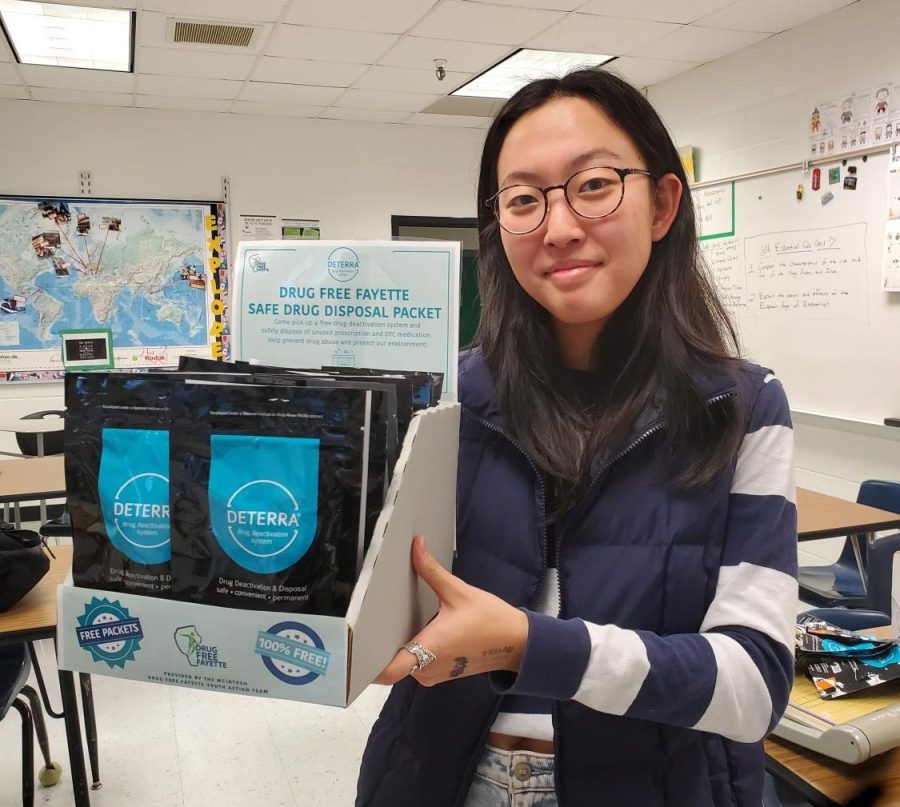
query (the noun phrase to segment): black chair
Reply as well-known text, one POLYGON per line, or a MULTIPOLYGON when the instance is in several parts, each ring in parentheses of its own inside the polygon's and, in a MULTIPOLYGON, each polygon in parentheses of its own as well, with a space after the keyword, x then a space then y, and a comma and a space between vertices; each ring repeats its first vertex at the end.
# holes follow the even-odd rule
MULTIPOLYGON (((64 432, 60 430, 43 434, 43 452, 41 453, 38 439, 39 435, 34 433, 16 432, 16 442, 22 455, 31 457, 63 454, 64 448, 64 432)), ((64 418, 65 414, 64 410, 45 410, 24 415, 20 420, 32 420, 50 418, 64 418)))
MULTIPOLYGON (((835 607, 842 606, 890 612, 890 597, 892 560, 894 552, 900 551, 900 532, 876 539, 871 545, 860 537, 858 544, 861 562, 868 578, 868 583, 861 577, 851 537, 847 537, 839 559, 835 563, 824 566, 806 566, 799 569, 799 587, 801 600, 817 607, 835 607)), ((873 480, 867 480, 861 483, 857 498, 857 503, 900 514, 900 482, 873 480)))
POLYGON ((20 713, 22 724, 22 797, 23 807, 34 807, 34 734, 37 734, 39 746, 45 763, 39 773, 38 778, 41 784, 48 787, 56 784, 60 781, 62 770, 60 764, 50 760, 48 736, 38 695, 26 682, 30 671, 30 662, 25 643, 0 646, 0 721, 4 720, 11 706, 20 713))

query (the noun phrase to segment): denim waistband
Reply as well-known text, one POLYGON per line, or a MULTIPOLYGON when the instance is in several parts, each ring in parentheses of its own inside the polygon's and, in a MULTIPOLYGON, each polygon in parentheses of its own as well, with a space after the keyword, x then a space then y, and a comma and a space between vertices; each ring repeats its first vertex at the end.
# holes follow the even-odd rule
POLYGON ((486 745, 477 769, 477 774, 487 780, 513 791, 554 791, 554 755, 524 751, 510 751, 499 749, 486 745))

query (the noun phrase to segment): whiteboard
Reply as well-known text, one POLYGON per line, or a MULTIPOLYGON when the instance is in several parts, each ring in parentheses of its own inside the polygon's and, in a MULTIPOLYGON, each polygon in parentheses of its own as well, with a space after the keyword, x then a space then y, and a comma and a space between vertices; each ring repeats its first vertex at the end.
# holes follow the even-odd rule
MULTIPOLYGON (((743 356, 773 370, 785 387, 792 409, 882 424, 885 417, 900 417, 900 293, 883 292, 881 270, 886 229, 888 152, 861 157, 821 166, 821 188, 811 190, 812 171, 791 170, 734 182, 734 235, 701 239, 700 247, 714 282, 736 325, 743 356), (856 190, 843 188, 848 166, 856 165, 856 190), (840 183, 829 185, 829 168, 840 167, 840 183), (830 191, 835 198, 822 206, 822 196, 830 191), (805 189, 802 200, 797 200, 796 189, 800 183, 805 189)), ((730 182, 710 188, 732 187, 730 182)))

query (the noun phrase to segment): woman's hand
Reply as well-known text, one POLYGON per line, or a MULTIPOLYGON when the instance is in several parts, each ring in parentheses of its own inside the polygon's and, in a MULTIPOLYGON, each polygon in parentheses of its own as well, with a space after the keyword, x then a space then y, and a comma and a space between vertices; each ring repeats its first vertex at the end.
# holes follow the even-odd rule
POLYGON ((413 653, 401 648, 375 681, 381 684, 393 684, 412 674, 421 685, 430 686, 458 677, 497 670, 518 670, 521 656, 527 641, 528 623, 525 613, 493 595, 466 583, 441 566, 426 548, 425 540, 417 535, 412 544, 412 561, 415 571, 434 591, 440 602, 438 614, 424 629, 411 639, 431 651, 437 659, 420 672, 410 673, 417 661, 413 653))

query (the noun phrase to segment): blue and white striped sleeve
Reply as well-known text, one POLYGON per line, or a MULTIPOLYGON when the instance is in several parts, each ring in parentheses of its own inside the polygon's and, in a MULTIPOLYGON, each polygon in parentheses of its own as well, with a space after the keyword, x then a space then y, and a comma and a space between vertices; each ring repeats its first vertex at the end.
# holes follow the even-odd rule
MULTIPOLYGON (((697 633, 666 636, 528 612, 530 633, 520 669, 509 691, 561 700, 572 699, 598 711, 712 732, 739 742, 757 742, 772 730, 786 707, 793 676, 793 648, 797 599, 796 501, 793 474, 793 444, 789 410, 782 386, 771 376, 767 376, 750 413, 749 426, 740 448, 730 493, 727 534, 715 594, 697 633)), ((510 679, 496 678, 495 684, 509 683, 510 679)))

